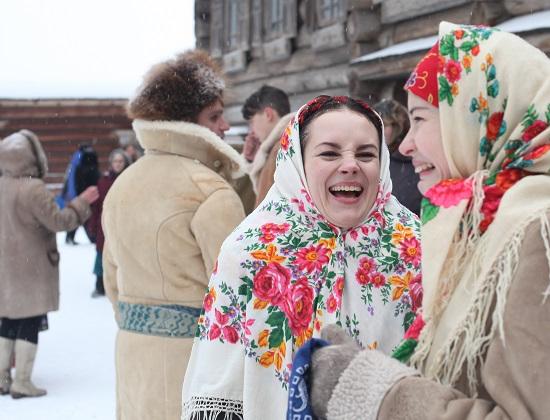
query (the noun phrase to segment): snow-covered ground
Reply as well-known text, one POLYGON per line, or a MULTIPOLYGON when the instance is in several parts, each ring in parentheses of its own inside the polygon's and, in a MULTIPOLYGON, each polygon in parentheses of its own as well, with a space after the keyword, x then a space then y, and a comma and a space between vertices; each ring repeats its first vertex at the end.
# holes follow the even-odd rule
POLYGON ((0 396, 0 420, 110 420, 115 418, 115 390, 114 341, 117 328, 114 319, 111 305, 106 298, 90 298, 95 285, 95 277, 92 273, 96 247, 88 242, 81 227, 75 236, 79 246, 67 246, 64 242, 64 233, 58 234, 58 245, 61 256, 60 265, 60 286, 61 294, 59 311, 49 314, 49 329, 39 334, 39 346, 33 376, 34 383, 38 386, 47 389, 49 395, 39 398, 27 398, 15 400, 8 396, 0 396))

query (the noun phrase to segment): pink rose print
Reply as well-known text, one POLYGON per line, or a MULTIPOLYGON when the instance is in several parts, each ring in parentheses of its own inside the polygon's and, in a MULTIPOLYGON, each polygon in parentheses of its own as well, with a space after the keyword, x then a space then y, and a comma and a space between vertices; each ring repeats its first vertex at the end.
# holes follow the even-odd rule
POLYGON ((344 286, 344 278, 342 277, 338 277, 335 283, 334 288, 334 293, 337 299, 340 300, 342 299, 344 286))
POLYGON ((433 205, 446 208, 452 207, 456 205, 461 201, 465 199, 470 199, 472 195, 472 184, 471 180, 459 179, 448 179, 440 182, 429 189, 425 194, 425 195, 433 205))
POLYGON ((421 306, 422 302, 423 294, 423 290, 421 280, 421 274, 418 274, 410 281, 409 286, 409 292, 411 299, 412 303, 411 304, 413 312, 416 312, 419 307, 421 306))
POLYGON ((217 339, 221 334, 221 329, 217 324, 212 324, 208 333, 208 337, 210 341, 217 339))
POLYGON ((486 138, 491 141, 496 140, 500 130, 502 124, 504 113, 502 112, 496 112, 491 115, 487 120, 486 127, 487 129, 486 134, 486 138))
POLYGON ((289 326, 294 336, 297 336, 307 329, 311 321, 313 312, 313 301, 314 293, 312 287, 309 285, 306 277, 302 277, 294 283, 289 290, 283 310, 287 317, 289 322, 289 326))
POLYGON ((535 120, 524 132, 521 138, 524 142, 527 142, 531 140, 546 129, 549 125, 545 122, 541 120, 535 120))
POLYGON ((373 284, 376 288, 380 288, 386 284, 386 279, 384 275, 378 272, 375 272, 370 274, 370 278, 369 282, 373 284))
POLYGON ((275 262, 272 262, 258 271, 253 280, 253 294, 262 300, 270 302, 273 305, 279 305, 284 299, 290 280, 290 273, 288 269, 275 262))
POLYGON ((461 74, 462 69, 459 62, 452 60, 448 60, 445 65, 444 70, 445 75, 447 79, 450 83, 454 83, 460 80, 461 74))

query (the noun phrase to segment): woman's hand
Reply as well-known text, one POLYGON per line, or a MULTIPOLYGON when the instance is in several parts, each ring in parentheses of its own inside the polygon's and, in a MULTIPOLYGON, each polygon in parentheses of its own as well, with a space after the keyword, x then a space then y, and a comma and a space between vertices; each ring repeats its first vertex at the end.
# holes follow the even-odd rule
POLYGON ((322 330, 321 337, 332 344, 317 350, 313 353, 312 359, 310 391, 311 402, 314 413, 319 420, 326 419, 328 403, 331 397, 333 391, 341 375, 361 349, 360 347, 343 329, 336 325, 329 325, 322 330))
POLYGON ((99 198, 99 194, 98 189, 96 186, 90 186, 84 191, 79 195, 79 197, 85 200, 88 204, 92 204, 94 202, 99 198))

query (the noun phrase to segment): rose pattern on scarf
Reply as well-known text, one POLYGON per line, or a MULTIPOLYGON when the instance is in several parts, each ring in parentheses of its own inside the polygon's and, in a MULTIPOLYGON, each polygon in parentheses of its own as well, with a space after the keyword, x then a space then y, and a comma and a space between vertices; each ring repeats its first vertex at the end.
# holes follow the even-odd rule
POLYGON ((273 369, 282 386, 286 389, 291 365, 285 363, 287 352, 297 349, 323 327, 324 314, 330 314, 338 322, 347 326, 350 333, 358 339, 361 324, 366 321, 354 314, 343 319, 341 312, 345 281, 341 271, 348 258, 360 259, 355 276, 358 280, 364 273, 366 281, 361 284, 361 299, 367 307, 367 313, 373 316, 378 309, 373 304, 374 294, 378 294, 385 304, 395 303, 394 316, 403 319, 402 327, 404 333, 412 322, 421 297, 420 274, 420 249, 417 229, 410 226, 410 215, 403 211, 396 215, 384 211, 372 214, 368 225, 375 228, 344 232, 326 222, 308 223, 312 216, 309 208, 311 200, 302 189, 302 197, 293 203, 287 201, 267 203, 265 210, 284 215, 285 223, 266 223, 256 228, 245 231, 240 240, 248 240, 249 244, 246 248, 249 258, 241 262, 242 275, 240 286, 236 289, 221 281, 219 288, 210 288, 204 300, 203 311, 198 323, 197 335, 200 339, 228 343, 239 342, 245 346, 247 356, 255 359, 260 366, 273 369), (333 253, 338 244, 342 245, 344 237, 351 239, 350 244, 343 247, 344 252, 333 253), (256 334, 246 327, 258 324, 267 326, 256 334))
MULTIPOLYGON (((477 113, 482 133, 479 144, 479 155, 485 159, 483 166, 489 173, 484 179, 482 185, 484 196, 480 211, 482 217, 479 226, 480 233, 484 234, 493 221, 505 193, 525 176, 547 173, 550 154, 550 144, 548 138, 541 140, 541 134, 550 129, 550 103, 530 104, 524 113, 518 128, 511 129, 511 121, 506 121, 508 97, 502 93, 503 89, 498 79, 498 67, 494 62, 494 56, 489 52, 482 54, 484 47, 483 41, 489 40, 494 30, 462 25, 456 30, 440 37, 440 53, 445 64, 445 56, 450 56, 454 61, 459 61, 459 53, 465 54, 461 61, 465 73, 470 77, 477 70, 481 71, 480 81, 484 81, 484 90, 470 100, 469 113, 477 113), (455 40, 469 39, 472 43, 456 45, 455 40)), ((471 201, 473 194, 472 179, 446 179, 433 186, 427 191, 423 200, 421 213, 422 223, 426 224, 435 219, 441 210, 454 207, 464 200, 471 201)), ((406 362, 414 350, 418 335, 425 323, 419 313, 401 345, 394 351, 393 357, 406 362)), ((455 95, 450 94, 450 82, 445 74, 439 76, 439 97, 452 107, 455 95)), ((456 83, 466 82, 463 75, 456 83)), ((412 296, 416 294, 411 285, 412 296)))
POLYGON ((461 79, 463 70, 467 75, 472 72, 471 67, 474 57, 478 56, 480 49, 479 43, 490 37, 494 29, 481 27, 470 27, 467 29, 459 29, 442 37, 439 43, 440 57, 438 82, 439 86, 438 94, 440 102, 446 102, 452 107, 454 99, 459 93, 459 82, 461 79))

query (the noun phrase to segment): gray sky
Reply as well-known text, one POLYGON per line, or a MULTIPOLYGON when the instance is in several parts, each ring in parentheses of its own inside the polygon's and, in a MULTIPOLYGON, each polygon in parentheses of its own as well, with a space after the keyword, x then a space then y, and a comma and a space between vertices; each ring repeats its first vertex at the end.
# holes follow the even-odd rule
POLYGON ((131 95, 151 65, 186 49, 194 47, 194 0, 0 0, 0 98, 36 98, 85 97, 94 98, 127 97, 131 95))

